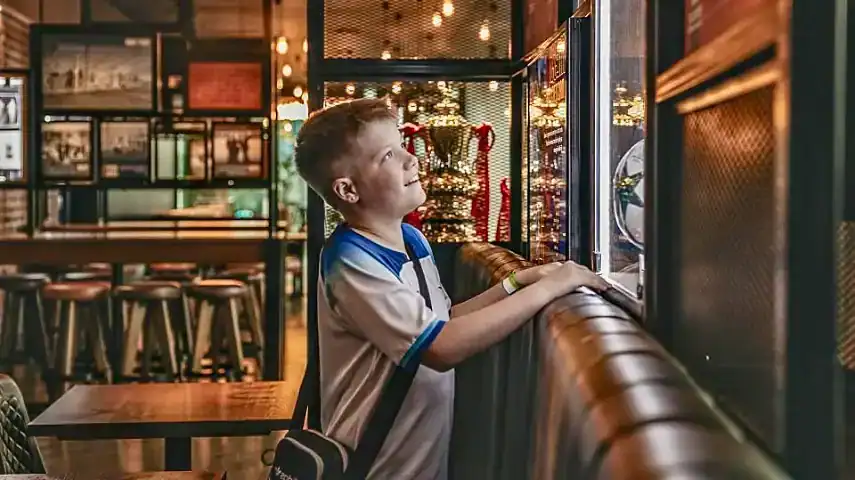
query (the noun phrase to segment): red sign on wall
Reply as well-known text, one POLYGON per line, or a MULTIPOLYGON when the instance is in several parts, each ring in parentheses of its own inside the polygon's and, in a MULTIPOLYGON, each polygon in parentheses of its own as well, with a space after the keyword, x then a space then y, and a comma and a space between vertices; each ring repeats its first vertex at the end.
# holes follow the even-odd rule
POLYGON ((237 111, 249 111, 262 110, 262 67, 260 63, 210 62, 194 62, 189 65, 188 78, 188 109, 195 110, 214 111, 218 110, 237 111))
POLYGON ((685 26, 686 36, 686 54, 691 52, 715 39, 738 21, 765 6, 772 4, 775 0, 685 0, 686 10, 685 26))

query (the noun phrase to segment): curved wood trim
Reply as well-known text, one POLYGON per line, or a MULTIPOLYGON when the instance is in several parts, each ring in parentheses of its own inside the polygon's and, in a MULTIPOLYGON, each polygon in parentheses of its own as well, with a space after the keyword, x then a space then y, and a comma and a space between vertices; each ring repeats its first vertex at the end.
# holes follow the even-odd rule
POLYGON ((777 42, 781 26, 777 5, 773 4, 760 9, 735 24, 719 37, 690 54, 656 78, 656 102, 661 103, 702 83, 731 68, 777 42))
POLYGON ((740 76, 724 82, 677 104, 677 110, 682 116, 738 97, 767 86, 778 83, 781 77, 781 72, 778 62, 773 60, 740 76))

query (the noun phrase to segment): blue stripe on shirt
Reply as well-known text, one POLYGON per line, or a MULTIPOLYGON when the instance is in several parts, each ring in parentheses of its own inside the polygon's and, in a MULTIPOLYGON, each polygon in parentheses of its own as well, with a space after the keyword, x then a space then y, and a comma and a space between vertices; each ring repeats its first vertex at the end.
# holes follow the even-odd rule
POLYGON ((403 357, 400 364, 402 368, 407 369, 420 362, 421 355, 433 342, 444 327, 447 322, 440 320, 433 320, 416 339, 407 351, 403 357))

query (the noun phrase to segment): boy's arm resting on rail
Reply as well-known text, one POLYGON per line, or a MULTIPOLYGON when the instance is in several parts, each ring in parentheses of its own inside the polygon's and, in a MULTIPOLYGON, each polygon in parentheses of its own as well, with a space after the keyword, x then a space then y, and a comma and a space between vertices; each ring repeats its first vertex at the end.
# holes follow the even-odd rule
MULTIPOLYGON (((468 314, 489 306, 507 297, 508 293, 500 282, 480 294, 470 299, 453 306, 451 310, 451 315, 452 319, 468 314)), ((561 263, 550 263, 529 268, 515 272, 515 277, 520 286, 524 287, 533 284, 561 266, 561 263)))

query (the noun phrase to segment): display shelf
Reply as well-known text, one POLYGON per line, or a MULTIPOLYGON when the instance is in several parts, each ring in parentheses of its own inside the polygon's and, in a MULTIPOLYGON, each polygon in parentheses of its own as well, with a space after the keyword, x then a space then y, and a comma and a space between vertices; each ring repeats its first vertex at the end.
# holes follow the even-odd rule
MULTIPOLYGON (((510 194, 500 186, 509 179, 510 161, 510 82, 400 81, 385 83, 363 82, 333 82, 325 84, 324 106, 356 98, 385 98, 389 106, 397 115, 404 146, 419 158, 422 180, 428 199, 424 205, 407 217, 406 221, 421 229, 429 240, 439 242, 490 241, 505 237, 509 227, 502 218, 503 197, 510 194)), ((327 207, 326 234, 331 233, 340 219, 327 207)))
POLYGON ((568 220, 568 162, 567 139, 567 36, 565 30, 560 35, 554 37, 539 49, 539 56, 528 66, 527 125, 527 158, 529 255, 532 261, 539 263, 567 259, 568 220))
POLYGON ((643 285, 639 278, 643 275, 644 223, 644 121, 645 116, 644 93, 644 2, 640 0, 597 0, 595 10, 600 13, 594 16, 595 54, 594 158, 595 164, 595 250, 597 254, 596 269, 617 286, 641 297, 643 285), (637 277, 632 281, 628 278, 632 275, 637 277))

